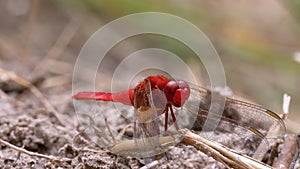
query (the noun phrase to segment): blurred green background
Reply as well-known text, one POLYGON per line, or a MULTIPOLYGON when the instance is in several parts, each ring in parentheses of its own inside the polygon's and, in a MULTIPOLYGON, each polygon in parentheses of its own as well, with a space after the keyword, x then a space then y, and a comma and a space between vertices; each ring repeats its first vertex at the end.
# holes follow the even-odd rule
MULTIPOLYGON (((300 89, 300 24, 300 0, 294 0, 287 1, 273 0, 236 1, 230 0, 213 1, 171 0, 164 1, 152 0, 135 1, 131 0, 114 0, 110 1, 96 0, 87 0, 83 1, 77 0, 70 1, 60 0, 49 1, 37 0, 19 0, 13 1, 1 0, 1 24, 0 28, 1 66, 16 70, 19 65, 25 64, 20 57, 24 57, 30 68, 26 71, 21 71, 27 76, 24 72, 34 72, 41 59, 45 60, 46 57, 52 54, 52 66, 45 66, 45 70, 51 71, 50 77, 61 73, 58 71, 51 70, 56 63, 64 64, 63 74, 70 82, 72 71, 72 66, 83 44, 97 29, 113 20, 126 15, 138 12, 163 12, 173 14, 188 20, 199 27, 208 37, 212 42, 220 56, 224 66, 228 85, 235 94, 255 102, 279 113, 282 111, 282 97, 285 92, 292 97, 290 112, 287 123, 290 131, 300 132, 300 115, 298 111, 300 107, 300 89), (56 44, 60 37, 64 38, 71 37, 64 43, 56 44), (14 49, 26 49, 25 55, 15 52, 14 49), (76 32, 71 35, 67 36, 72 31, 76 32), (14 62, 17 58, 18 62, 14 62)), ((109 54, 116 60, 122 55, 129 54, 141 48, 157 46, 167 49, 184 58, 188 63, 192 53, 172 40, 153 36, 138 37, 133 41, 129 41, 109 54)))

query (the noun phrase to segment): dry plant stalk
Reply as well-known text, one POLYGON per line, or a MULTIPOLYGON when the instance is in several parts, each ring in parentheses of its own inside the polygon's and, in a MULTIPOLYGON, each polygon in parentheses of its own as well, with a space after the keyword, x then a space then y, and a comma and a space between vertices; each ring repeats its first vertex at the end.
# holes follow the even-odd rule
POLYGON ((206 139, 198 135, 193 133, 190 130, 184 129, 181 131, 184 133, 184 137, 182 141, 183 144, 190 145, 194 146, 196 148, 204 153, 209 154, 215 159, 232 168, 237 169, 243 168, 246 169, 271 169, 273 168, 269 166, 252 158, 237 152, 226 147, 220 144, 206 139))
POLYGON ((64 50, 67 46, 71 40, 74 36, 77 30, 78 26, 72 19, 65 27, 63 31, 56 41, 55 43, 47 54, 38 65, 34 68, 33 72, 42 71, 43 71, 45 70, 45 66, 46 64, 50 59, 55 60, 62 54, 64 50))
POLYGON ((37 157, 44 158, 51 160, 55 162, 69 162, 72 160, 68 158, 66 158, 58 157, 50 155, 46 155, 34 152, 29 151, 23 148, 18 147, 9 143, 10 142, 5 141, 0 138, 0 143, 5 145, 21 153, 27 154, 28 155, 37 157))
POLYGON ((109 125, 108 124, 106 117, 104 117, 106 129, 107 128, 109 131, 108 135, 101 127, 97 127, 96 122, 95 122, 93 117, 88 114, 80 114, 87 117, 88 117, 90 124, 90 126, 94 131, 99 140, 98 140, 100 143, 101 144, 107 145, 111 145, 115 144, 115 140, 116 141, 112 133, 109 125))
POLYGON ((41 102, 44 106, 48 112, 53 113, 53 114, 57 119, 61 126, 62 125, 64 124, 62 118, 58 112, 55 109, 42 94, 38 89, 29 82, 13 73, 5 70, 1 68, 0 69, 0 75, 3 75, 17 83, 29 89, 41 102))
POLYGON ((281 147, 281 152, 279 156, 274 162, 272 166, 275 168, 282 169, 288 169, 290 166, 293 160, 293 159, 297 153, 297 136, 295 135, 286 135, 285 137, 285 141, 283 144, 282 149, 281 147))
POLYGON ((26 64, 28 57, 28 48, 31 37, 33 30, 34 25, 36 21, 37 15, 38 17, 38 12, 40 4, 40 0, 33 0, 33 4, 32 5, 30 14, 28 20, 28 26, 26 32, 27 30, 25 37, 20 53, 22 57, 21 62, 23 63, 25 62, 26 64))

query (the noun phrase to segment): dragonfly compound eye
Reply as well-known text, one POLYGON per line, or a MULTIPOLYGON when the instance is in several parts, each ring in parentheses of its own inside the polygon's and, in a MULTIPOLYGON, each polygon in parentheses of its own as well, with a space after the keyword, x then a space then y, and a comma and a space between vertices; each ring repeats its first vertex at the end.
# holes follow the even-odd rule
POLYGON ((175 107, 181 107, 186 101, 189 97, 190 93, 190 91, 189 87, 187 83, 183 81, 169 81, 166 85, 164 89, 164 93, 168 101, 172 103, 175 107))

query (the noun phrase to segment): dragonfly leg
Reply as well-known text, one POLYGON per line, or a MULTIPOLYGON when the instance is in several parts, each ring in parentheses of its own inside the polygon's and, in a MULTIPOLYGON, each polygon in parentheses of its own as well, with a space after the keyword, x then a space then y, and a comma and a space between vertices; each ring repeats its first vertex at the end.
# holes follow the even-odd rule
POLYGON ((167 160, 171 160, 170 159, 168 155, 166 151, 164 154, 167 160))
POLYGON ((137 122, 135 120, 134 123, 133 130, 134 130, 133 134, 134 138, 137 138, 137 122))
POLYGON ((165 113, 165 131, 167 131, 168 127, 168 107, 167 105, 164 111, 165 113))
POLYGON ((176 117, 173 111, 172 105, 169 105, 170 113, 171 111, 171 116, 175 126, 176 130, 179 130, 178 123, 177 125, 176 117))

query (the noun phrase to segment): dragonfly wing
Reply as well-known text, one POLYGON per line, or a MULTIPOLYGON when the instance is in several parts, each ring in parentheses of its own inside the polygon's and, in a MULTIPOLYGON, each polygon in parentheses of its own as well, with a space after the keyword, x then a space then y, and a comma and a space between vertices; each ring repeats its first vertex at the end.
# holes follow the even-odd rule
POLYGON ((212 114, 208 117, 208 112, 204 112, 202 109, 202 112, 198 114, 197 120, 196 120, 195 124, 200 125, 204 125, 203 121, 210 121, 205 125, 210 125, 211 122, 217 124, 214 130, 198 131, 200 135, 220 143, 230 148, 247 155, 251 156, 255 153, 264 153, 269 147, 269 143, 265 136, 254 128, 252 128, 238 121, 224 116, 220 116, 216 114, 212 114), (261 152, 257 152, 256 150, 261 144, 261 152))
POLYGON ((286 130, 283 120, 275 113, 271 111, 260 106, 245 102, 229 98, 226 98, 226 103, 225 110, 229 111, 232 110, 237 110, 239 114, 240 118, 239 120, 241 124, 249 126, 249 128, 255 129, 260 132, 268 139, 275 139, 284 135, 286 130), (267 130, 268 134, 266 132, 267 130))
POLYGON ((260 143, 265 144, 266 148, 268 147, 268 140, 283 136, 285 132, 285 127, 281 118, 276 114, 260 106, 245 102, 221 96, 216 96, 225 101, 224 109, 222 113, 209 112, 210 106, 215 107, 219 105, 218 98, 215 99, 215 103, 211 103, 211 92, 207 89, 192 85, 191 86, 191 96, 188 102, 184 105, 185 113, 190 114, 191 119, 193 122, 192 129, 200 131, 204 136, 214 140, 218 140, 218 136, 222 136, 224 139, 224 132, 226 137, 228 136, 228 144, 226 145, 226 141, 219 141, 227 146, 234 145, 232 148, 236 149, 240 151, 240 146, 244 144, 238 144, 239 140, 244 141, 246 147, 253 147, 253 150, 248 149, 246 154, 250 155, 260 143), (206 131, 202 131, 205 127, 206 131), (215 126, 210 128, 210 125, 215 126), (235 140, 236 138, 236 142, 232 142, 235 140))
MULTIPOLYGON (((285 126, 283 120, 275 113, 269 110, 257 105, 238 100, 221 96, 219 95, 220 100, 224 100, 225 102, 224 108, 222 113, 215 113, 216 115, 220 115, 224 116, 228 119, 232 120, 232 123, 237 122, 239 125, 246 126, 251 130, 256 130, 262 134, 266 137, 272 139, 276 138, 281 137, 285 134, 285 126), (269 131, 268 135, 266 135, 266 131, 269 131), (272 131, 269 130, 272 129, 272 131)), ((214 100, 217 103, 211 103, 211 94, 209 90, 199 87, 191 86, 191 97, 196 103, 192 104, 194 111, 197 110, 198 113, 203 112, 201 113, 210 111, 210 107, 218 106, 218 98, 214 100)), ((199 114, 202 115, 204 114, 199 114)))

